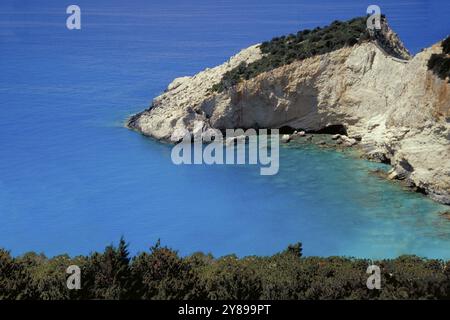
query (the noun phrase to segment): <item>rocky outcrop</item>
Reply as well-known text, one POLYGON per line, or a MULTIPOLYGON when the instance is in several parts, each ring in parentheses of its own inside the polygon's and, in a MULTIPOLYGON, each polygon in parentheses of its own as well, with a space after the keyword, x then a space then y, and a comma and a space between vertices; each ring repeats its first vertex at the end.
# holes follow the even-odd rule
POLYGON ((440 43, 424 50, 411 59, 392 30, 387 29, 389 46, 375 41, 366 42, 280 67, 240 83, 220 94, 209 89, 221 80, 223 74, 243 62, 248 63, 260 59, 261 53, 257 44, 244 50, 219 67, 208 69, 192 77, 178 78, 171 83, 165 93, 155 99, 151 108, 129 119, 128 126, 152 137, 171 142, 178 142, 185 129, 192 130, 196 119, 203 121, 205 128, 276 128, 289 127, 300 130, 317 131, 330 126, 344 126, 349 138, 344 142, 352 146, 356 139, 368 159, 390 162, 397 174, 437 201, 450 204, 450 87, 447 81, 440 79, 427 69, 427 63, 432 53, 441 53, 440 43))
POLYGON ((177 132, 183 135, 184 129, 193 130, 195 120, 206 120, 206 112, 214 112, 210 109, 216 107, 211 104, 210 106, 205 105, 206 98, 214 96, 211 89, 212 85, 220 82, 224 74, 242 63, 251 63, 261 58, 261 53, 259 47, 259 43, 243 50, 238 54, 229 59, 226 63, 211 69, 207 69, 191 77, 185 77, 177 78, 170 84, 165 92, 154 100, 150 109, 145 111, 130 118, 127 123, 128 127, 136 129, 146 135, 151 136, 157 139, 172 142, 176 142, 183 136, 178 136, 177 132))

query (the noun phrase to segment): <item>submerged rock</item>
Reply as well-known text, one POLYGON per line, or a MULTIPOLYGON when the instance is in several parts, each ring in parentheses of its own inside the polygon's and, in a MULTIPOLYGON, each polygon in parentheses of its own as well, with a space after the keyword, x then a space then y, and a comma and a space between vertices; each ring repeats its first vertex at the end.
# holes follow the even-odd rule
POLYGON ((388 177, 388 173, 385 171, 380 169, 376 169, 374 170, 370 170, 369 173, 377 177, 385 179, 388 177))
POLYGON ((445 218, 450 220, 450 210, 446 211, 440 212, 440 215, 444 217, 445 217, 445 218))
POLYGON ((385 163, 390 163, 390 161, 386 154, 384 152, 380 151, 373 151, 363 154, 363 158, 376 162, 385 163))

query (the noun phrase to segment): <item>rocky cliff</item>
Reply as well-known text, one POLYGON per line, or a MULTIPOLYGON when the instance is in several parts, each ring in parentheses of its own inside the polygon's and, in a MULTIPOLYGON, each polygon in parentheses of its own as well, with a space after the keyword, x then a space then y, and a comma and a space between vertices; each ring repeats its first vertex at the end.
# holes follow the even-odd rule
POLYGON ((176 133, 192 129, 195 120, 202 120, 206 127, 222 129, 233 128, 278 128, 287 127, 309 131, 316 131, 332 126, 343 126, 349 137, 355 137, 360 141, 359 145, 369 159, 390 162, 394 168, 391 177, 405 179, 435 200, 450 204, 450 87, 447 81, 438 77, 428 70, 427 64, 431 54, 443 52, 440 43, 424 50, 411 58, 393 31, 384 23, 383 28, 383 41, 376 39, 365 41, 327 53, 314 56, 279 67, 243 81, 222 92, 211 90, 212 86, 220 82, 224 74, 242 63, 249 64, 264 56, 257 44, 242 51, 221 66, 205 70, 194 76, 175 79, 163 94, 155 98, 151 108, 130 118, 127 123, 128 127, 135 129, 146 135, 170 142, 177 142, 181 137, 176 133))

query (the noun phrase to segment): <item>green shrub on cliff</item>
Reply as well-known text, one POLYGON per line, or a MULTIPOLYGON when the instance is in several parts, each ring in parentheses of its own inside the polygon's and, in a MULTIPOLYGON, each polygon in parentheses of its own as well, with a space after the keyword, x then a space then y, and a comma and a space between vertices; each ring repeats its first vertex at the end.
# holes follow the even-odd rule
POLYGON ((213 86, 211 90, 220 92, 238 83, 242 80, 247 80, 260 74, 291 63, 297 60, 302 60, 317 55, 326 53, 340 49, 346 46, 352 46, 359 42, 365 41, 370 38, 369 34, 366 28, 366 21, 367 17, 360 17, 343 22, 339 21, 335 21, 330 25, 324 28, 318 27, 312 30, 307 29, 294 34, 274 38, 270 41, 263 42, 260 47, 263 57, 259 60, 249 64, 242 63, 237 67, 224 74, 221 82, 213 86))
POLYGON ((450 54, 450 36, 448 36, 442 43, 443 52, 446 54, 450 54))
POLYGON ((448 78, 449 83, 450 81, 450 35, 442 42, 443 54, 432 54, 428 62, 428 69, 431 70, 438 76, 442 79, 448 78))
POLYGON ((428 68, 431 70, 442 79, 447 79, 445 78, 450 77, 450 57, 449 57, 444 54, 432 54, 428 62, 428 68))

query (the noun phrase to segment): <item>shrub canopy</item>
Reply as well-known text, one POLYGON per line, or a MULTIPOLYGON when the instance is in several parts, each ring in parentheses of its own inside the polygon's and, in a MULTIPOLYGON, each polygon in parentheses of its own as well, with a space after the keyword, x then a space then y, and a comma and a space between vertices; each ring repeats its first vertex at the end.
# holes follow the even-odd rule
POLYGON ((143 252, 132 258, 128 252, 127 245, 122 238, 117 247, 110 245, 101 253, 71 258, 66 255, 57 256, 50 259, 32 252, 19 257, 12 257, 8 251, 0 250, 0 299, 43 299, 47 300, 86 299, 234 299, 242 300, 272 299, 450 299, 450 262, 423 259, 413 256, 403 256, 398 258, 378 261, 340 257, 303 257, 301 244, 290 245, 286 250, 269 257, 254 256, 241 258, 232 255, 216 258, 209 254, 196 253, 186 257, 180 257, 177 252, 158 243, 147 252, 143 252), (66 286, 67 277, 66 270, 69 265, 78 265, 81 270, 81 290, 68 290, 66 286), (369 290, 366 285, 368 277, 367 267, 372 264, 378 265, 381 270, 381 290, 369 290))
POLYGON ((260 74, 291 63, 298 60, 302 60, 307 58, 340 49, 346 46, 352 46, 358 43, 371 39, 366 26, 367 17, 359 17, 344 22, 336 20, 328 26, 322 28, 318 27, 312 30, 306 29, 297 33, 274 38, 261 44, 260 48, 263 55, 261 59, 249 64, 243 63, 224 74, 222 81, 211 88, 214 91, 220 92, 233 86, 243 80, 247 80, 260 74))

